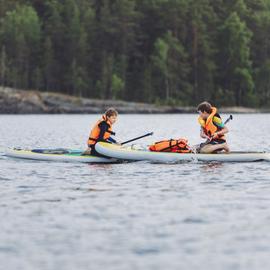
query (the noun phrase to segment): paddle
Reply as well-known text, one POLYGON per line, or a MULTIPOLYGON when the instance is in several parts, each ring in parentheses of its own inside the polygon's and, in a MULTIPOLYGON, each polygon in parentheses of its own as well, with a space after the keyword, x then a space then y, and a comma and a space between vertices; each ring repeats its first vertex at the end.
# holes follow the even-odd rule
POLYGON ((224 126, 225 125, 231 120, 233 120, 233 116, 231 114, 228 119, 224 122, 224 126))
POLYGON ((151 136, 155 133, 151 132, 149 133, 148 133, 144 135, 131 139, 123 142, 120 144, 123 145, 129 143, 133 141, 138 140, 145 137, 150 136, 151 136))

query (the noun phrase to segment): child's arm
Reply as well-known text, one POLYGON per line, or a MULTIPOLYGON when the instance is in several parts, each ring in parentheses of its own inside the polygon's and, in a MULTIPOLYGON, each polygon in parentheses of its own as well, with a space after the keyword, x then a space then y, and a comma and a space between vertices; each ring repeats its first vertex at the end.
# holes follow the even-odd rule
POLYGON ((104 139, 104 135, 106 131, 108 128, 108 124, 105 122, 101 122, 99 125, 100 130, 99 137, 98 136, 97 141, 103 141, 104 139))
POLYGON ((212 139, 217 139, 217 138, 222 136, 229 132, 228 128, 225 126, 220 116, 218 115, 213 118, 213 122, 218 128, 219 126, 219 130, 214 133, 212 137, 212 139))
MULTIPOLYGON (((105 122, 101 122, 99 126, 100 128, 100 133, 98 138, 97 141, 104 141, 104 135, 108 128, 109 127, 107 123, 105 122)), ((111 137, 110 137, 106 140, 113 143, 117 143, 117 141, 111 137)), ((115 135, 115 133, 112 133, 112 135, 115 135)))
POLYGON ((117 141, 111 137, 110 138, 109 136, 108 141, 112 143, 117 143, 117 141))
POLYGON ((218 131, 213 134, 212 139, 215 139, 224 135, 229 132, 228 128, 225 126, 220 130, 218 131))
POLYGON ((205 134, 205 133, 203 129, 204 128, 201 128, 200 133, 201 138, 208 139, 210 138, 205 134))

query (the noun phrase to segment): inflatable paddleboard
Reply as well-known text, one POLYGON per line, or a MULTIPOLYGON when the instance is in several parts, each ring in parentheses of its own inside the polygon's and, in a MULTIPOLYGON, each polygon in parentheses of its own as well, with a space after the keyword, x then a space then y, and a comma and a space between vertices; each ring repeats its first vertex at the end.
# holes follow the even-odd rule
POLYGON ((108 143, 104 142, 98 142, 95 148, 100 154, 113 158, 127 160, 132 160, 136 161, 145 160, 157 162, 164 162, 191 161, 195 160, 198 161, 205 161, 209 162, 213 161, 222 162, 243 162, 266 161, 270 161, 270 153, 260 152, 231 152, 227 154, 225 153, 208 154, 182 153, 155 152, 147 150, 140 150, 132 149, 132 147, 126 147, 118 145, 108 143))
POLYGON ((49 161, 70 162, 93 163, 109 163, 116 162, 116 160, 115 159, 99 157, 88 155, 83 155, 82 156, 83 152, 82 150, 60 149, 31 149, 33 150, 18 149, 14 148, 16 149, 9 149, 5 151, 5 156, 11 157, 13 158, 28 159, 32 160, 49 161))

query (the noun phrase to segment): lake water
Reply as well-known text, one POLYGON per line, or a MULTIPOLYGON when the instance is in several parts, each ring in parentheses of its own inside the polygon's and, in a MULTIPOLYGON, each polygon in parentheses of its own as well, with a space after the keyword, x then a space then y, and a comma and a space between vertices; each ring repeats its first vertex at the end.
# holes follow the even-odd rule
MULTIPOLYGON (((1 152, 0 160, 0 270, 38 270, 113 269, 117 270, 142 269, 162 270, 167 269, 207 270, 212 269, 233 270, 270 269, 270 163, 265 162, 245 163, 209 163, 155 164, 144 162, 102 165, 59 163, 17 160, 4 157, 1 152)), ((0 147, 45 148, 84 148, 91 125, 97 120, 98 115, 0 115, 0 147)), ((145 145, 161 139, 187 137, 192 145, 200 142, 197 115, 173 114, 171 115, 120 115, 115 127, 119 139, 126 140, 154 130, 155 135, 137 142, 145 145)), ((270 151, 270 117, 266 113, 256 115, 234 115, 234 119, 228 125, 230 132, 227 138, 232 150, 270 151)), ((229 115, 222 115, 225 120, 229 115)))

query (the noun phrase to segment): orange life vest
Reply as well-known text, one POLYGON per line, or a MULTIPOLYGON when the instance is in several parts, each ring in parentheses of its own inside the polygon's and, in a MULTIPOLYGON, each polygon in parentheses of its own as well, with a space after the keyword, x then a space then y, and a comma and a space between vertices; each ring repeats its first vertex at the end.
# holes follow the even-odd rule
POLYGON ((107 119, 105 115, 104 115, 101 117, 103 118, 98 121, 97 122, 91 131, 88 141, 88 145, 93 145, 97 143, 97 139, 98 139, 100 133, 100 129, 99 124, 104 121, 105 122, 109 125, 109 126, 104 135, 102 139, 105 140, 109 139, 110 136, 115 134, 112 130, 112 126, 110 122, 107 119))
POLYGON ((186 153, 190 153, 191 151, 188 145, 188 140, 181 138, 177 140, 176 139, 164 140, 157 142, 156 142, 152 145, 149 146, 149 150, 151 151, 160 152, 169 152, 186 153))
MULTIPOLYGON (((210 137, 214 135, 214 133, 218 131, 219 128, 213 123, 213 119, 217 112, 217 109, 214 107, 212 107, 212 111, 211 113, 205 121, 201 116, 200 118, 199 116, 198 121, 201 126, 203 129, 205 134, 210 137)), ((225 140, 225 136, 223 135, 222 135, 217 138, 225 140)))

